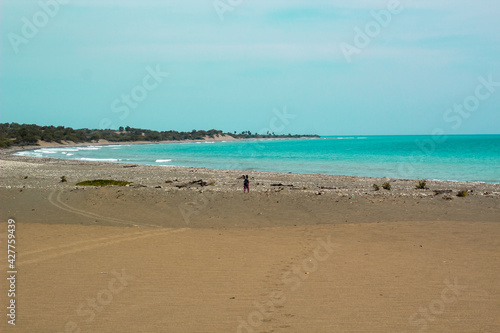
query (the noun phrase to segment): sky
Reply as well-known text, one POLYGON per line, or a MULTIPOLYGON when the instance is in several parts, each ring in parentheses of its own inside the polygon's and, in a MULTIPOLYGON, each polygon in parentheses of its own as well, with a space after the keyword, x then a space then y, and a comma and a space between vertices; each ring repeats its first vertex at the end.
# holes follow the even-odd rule
POLYGON ((160 130, 189 131, 193 129, 304 134, 339 135, 460 134, 500 134, 500 2, 495 0, 240 0, 41 0, 37 1, 1 0, 0 5, 0 121, 79 128, 117 128, 123 126, 160 130))

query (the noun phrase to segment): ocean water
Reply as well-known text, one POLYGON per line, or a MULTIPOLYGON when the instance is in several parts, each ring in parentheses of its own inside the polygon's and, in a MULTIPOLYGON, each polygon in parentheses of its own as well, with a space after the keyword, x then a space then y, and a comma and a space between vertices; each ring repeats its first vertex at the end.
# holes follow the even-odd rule
POLYGON ((241 170, 248 171, 256 170, 263 171, 381 177, 485 182, 500 183, 500 135, 455 135, 436 138, 429 136, 339 136, 314 139, 256 140, 246 141, 216 141, 136 145, 120 145, 77 147, 41 148, 17 153, 21 155, 94 161, 158 165, 167 166, 183 166, 241 170))

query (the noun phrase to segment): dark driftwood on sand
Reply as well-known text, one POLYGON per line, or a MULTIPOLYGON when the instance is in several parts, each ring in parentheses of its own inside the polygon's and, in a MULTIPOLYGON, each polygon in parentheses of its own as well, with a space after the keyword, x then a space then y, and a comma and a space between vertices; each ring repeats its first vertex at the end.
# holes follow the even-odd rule
POLYGON ((452 190, 434 190, 435 195, 438 195, 448 193, 452 193, 452 190))
POLYGON ((193 181, 186 183, 178 185, 176 185, 176 187, 181 188, 190 186, 194 185, 207 186, 208 184, 208 183, 200 179, 200 180, 193 181))

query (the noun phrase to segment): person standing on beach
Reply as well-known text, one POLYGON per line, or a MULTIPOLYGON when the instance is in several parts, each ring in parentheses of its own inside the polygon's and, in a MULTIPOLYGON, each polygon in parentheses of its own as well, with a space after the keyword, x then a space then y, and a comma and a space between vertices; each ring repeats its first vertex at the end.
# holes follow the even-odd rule
POLYGON ((243 177, 244 179, 244 194, 246 190, 249 194, 249 180, 248 175, 247 175, 243 177))

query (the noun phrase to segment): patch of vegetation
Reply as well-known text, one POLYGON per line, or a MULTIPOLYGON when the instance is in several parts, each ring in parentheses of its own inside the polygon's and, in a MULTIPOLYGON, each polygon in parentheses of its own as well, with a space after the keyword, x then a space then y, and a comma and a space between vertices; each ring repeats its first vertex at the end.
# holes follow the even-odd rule
POLYGON ((417 186, 416 184, 415 189, 428 189, 428 187, 426 185, 426 181, 424 180, 420 181, 419 179, 417 186))
POLYGON ((376 184, 374 184, 372 185, 375 191, 379 191, 380 190, 380 186, 376 184))
POLYGON ((81 186, 106 186, 113 185, 124 186, 132 183, 130 182, 124 181, 110 180, 98 179, 96 180, 89 180, 77 183, 76 185, 81 186))
POLYGON ((0 123, 0 147, 4 148, 14 145, 37 145, 39 140, 50 142, 62 143, 62 141, 71 141, 76 143, 89 142, 95 142, 101 139, 112 142, 157 141, 200 140, 207 138, 213 138, 226 135, 235 138, 288 138, 311 137, 320 137, 317 135, 289 135, 270 133, 264 134, 252 133, 249 131, 244 131, 238 134, 235 132, 231 133, 213 129, 209 130, 193 130, 189 132, 167 131, 157 131, 137 128, 125 127, 120 127, 118 130, 114 129, 74 129, 70 127, 56 126, 39 126, 34 124, 0 123))
POLYGON ((65 176, 61 176, 60 179, 61 177, 61 182, 67 182, 67 180, 65 176))
POLYGON ((391 190, 391 184, 388 182, 386 182, 382 184, 382 188, 386 189, 387 190, 391 190))
POLYGON ((13 140, 11 140, 7 138, 3 137, 3 135, 0 135, 0 148, 7 148, 11 146, 13 144, 13 140))
POLYGON ((457 193, 457 197, 465 197, 469 195, 467 194, 469 194, 467 190, 462 190, 457 193))

